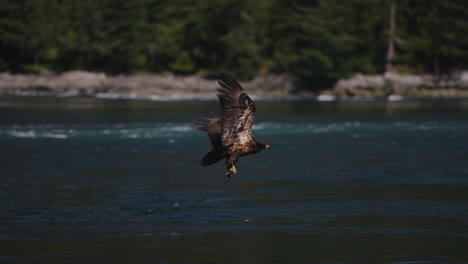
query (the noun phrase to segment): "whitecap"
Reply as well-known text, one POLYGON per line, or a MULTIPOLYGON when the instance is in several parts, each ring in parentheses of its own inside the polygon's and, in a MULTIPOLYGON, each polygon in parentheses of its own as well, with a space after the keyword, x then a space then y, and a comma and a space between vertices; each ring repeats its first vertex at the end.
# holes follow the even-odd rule
POLYGON ((128 136, 131 138, 139 138, 139 135, 134 133, 133 133, 128 136))
POLYGON ((15 137, 22 138, 35 138, 36 136, 36 135, 35 131, 31 130, 25 131, 20 131, 14 130, 10 132, 10 136, 11 135, 15 137))
POLYGON ((331 95, 327 95, 323 94, 324 95, 319 95, 317 98, 318 101, 323 102, 327 102, 334 101, 336 100, 336 96, 331 95))
POLYGON ((14 137, 21 138, 49 138, 60 139, 64 139, 68 138, 68 135, 63 133, 45 132, 38 132, 34 130, 23 130, 25 131, 17 130, 13 130, 8 132, 8 134, 14 137))
POLYGON ((168 131, 181 132, 186 132, 191 131, 194 129, 191 126, 187 125, 178 125, 176 126, 170 126, 166 128, 163 128, 163 130, 167 129, 168 131))
POLYGON ((204 101, 215 100, 216 98, 215 96, 211 95, 187 95, 176 94, 172 95, 165 95, 167 96, 155 95, 148 96, 144 99, 148 99, 152 101, 188 101, 193 100, 204 101))
POLYGON ((387 100, 391 102, 400 101, 404 100, 404 97, 400 95, 399 95, 391 94, 393 95, 389 95, 387 98, 387 100))
POLYGON ((252 126, 253 130, 261 130, 265 128, 265 124, 263 123, 261 124, 255 124, 252 126))
MULTIPOLYGON (((125 94, 113 93, 98 93, 93 96, 102 99, 123 99, 140 100, 161 101, 165 101, 169 102, 176 101, 214 101, 218 99, 212 94, 195 94, 189 95, 183 94, 161 95, 142 95, 134 93, 125 94)), ((250 95, 251 98, 256 101, 295 101, 314 100, 314 97, 310 96, 298 96, 294 95, 284 96, 278 96, 256 95, 250 95)))
POLYGON ((64 134, 48 133, 44 133, 43 135, 39 135, 47 138, 63 139, 67 139, 68 137, 68 135, 64 134))
POLYGON ((342 125, 335 124, 332 124, 323 126, 310 125, 309 127, 310 131, 314 133, 323 133, 336 132, 340 132, 345 130, 346 124, 344 126, 342 125))

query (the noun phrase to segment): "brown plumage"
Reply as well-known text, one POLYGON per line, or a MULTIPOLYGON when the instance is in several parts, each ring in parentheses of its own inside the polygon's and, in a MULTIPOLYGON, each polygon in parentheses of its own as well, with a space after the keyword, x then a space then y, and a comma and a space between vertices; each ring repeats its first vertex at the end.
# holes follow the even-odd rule
POLYGON ((254 115, 256 109, 254 103, 244 90, 240 84, 230 76, 223 75, 219 82, 221 87, 217 89, 219 101, 220 100, 222 117, 209 117, 201 118, 195 121, 198 129, 207 132, 209 138, 212 145, 212 149, 204 157, 201 162, 201 165, 206 166, 211 165, 225 158, 226 177, 231 177, 231 175, 237 173, 237 171, 234 165, 242 156, 257 153, 266 148, 270 148, 268 144, 263 143, 256 141, 253 137, 252 126, 254 115))

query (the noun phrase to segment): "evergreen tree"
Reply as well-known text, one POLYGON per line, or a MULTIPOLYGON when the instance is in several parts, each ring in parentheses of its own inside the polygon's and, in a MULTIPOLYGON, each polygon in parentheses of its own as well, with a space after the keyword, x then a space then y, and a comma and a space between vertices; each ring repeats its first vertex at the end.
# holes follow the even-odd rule
POLYGON ((421 72, 432 72, 438 76, 442 71, 446 73, 454 69, 468 67, 468 10, 466 7, 466 1, 461 0, 445 1, 427 1, 409 0, 404 4, 403 15, 405 26, 399 59, 400 63, 408 64, 421 72))
POLYGON ((23 61, 27 55, 22 52, 25 47, 24 34, 26 27, 23 21, 23 9, 17 0, 0 0, 0 71, 16 71, 20 70, 23 61))
POLYGON ((368 73, 383 73, 387 62, 388 38, 391 33, 389 20, 391 3, 396 3, 398 8, 395 18, 397 32, 394 63, 421 72, 445 73, 468 68, 468 11, 463 0, 439 1, 397 0, 218 0, 6 0, 0 0, 0 71, 39 71, 44 70, 63 71, 79 69, 112 73, 128 73, 138 71, 162 72, 167 71, 184 74, 218 75, 222 72, 230 72, 240 77, 249 78, 262 73, 292 73, 309 82, 330 82, 357 72, 368 73))

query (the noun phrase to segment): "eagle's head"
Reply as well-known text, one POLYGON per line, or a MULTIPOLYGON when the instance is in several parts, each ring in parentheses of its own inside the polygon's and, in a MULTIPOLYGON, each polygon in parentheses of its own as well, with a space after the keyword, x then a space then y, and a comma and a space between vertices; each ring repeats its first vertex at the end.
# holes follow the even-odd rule
POLYGON ((258 152, 262 151, 260 150, 269 149, 270 147, 270 145, 265 143, 263 143, 256 141, 257 151, 258 152))

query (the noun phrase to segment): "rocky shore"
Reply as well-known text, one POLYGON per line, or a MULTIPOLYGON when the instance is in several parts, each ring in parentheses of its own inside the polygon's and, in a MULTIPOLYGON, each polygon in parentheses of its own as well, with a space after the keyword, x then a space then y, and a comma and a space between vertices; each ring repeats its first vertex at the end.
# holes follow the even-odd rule
MULTIPOLYGON (((73 71, 60 74, 24 74, 16 75, 5 73, 0 73, 0 95, 12 95, 27 96, 46 95, 69 96, 91 96, 103 98, 147 98, 151 99, 166 98, 182 99, 197 98, 215 98, 215 92, 218 86, 217 80, 203 78, 199 76, 178 76, 170 73, 160 74, 144 74, 109 76, 103 73, 99 73, 80 71, 73 71)), ((259 76, 248 82, 241 82, 251 95, 257 96, 280 97, 292 95, 296 86, 296 78, 290 75, 267 75, 259 76)))
MULTIPOLYGON (((178 76, 170 73, 158 74, 144 74, 109 76, 103 73, 99 73, 80 71, 73 71, 60 74, 47 73, 43 74, 20 74, 0 73, 0 95, 34 96, 41 95, 66 96, 90 96, 102 98, 140 98, 157 99, 161 98, 178 99, 189 99, 194 98, 207 99, 214 98, 215 91, 218 86, 217 80, 203 78, 199 76, 178 76)), ((252 96, 280 98, 299 96, 304 97, 310 97, 321 96, 325 98, 374 97, 400 96, 409 97, 468 97, 468 72, 463 72, 450 80, 436 81, 429 75, 404 75, 388 72, 383 75, 367 75, 357 74, 350 78, 339 80, 332 89, 313 89, 323 91, 319 94, 299 89, 298 79, 289 74, 277 75, 266 75, 258 76, 250 81, 242 83, 252 96)))
POLYGON ((468 97, 468 72, 464 71, 449 78, 438 80, 433 75, 405 75, 389 72, 382 75, 370 75, 356 74, 352 77, 348 79, 342 79, 337 82, 332 90, 325 92, 334 96, 350 96, 373 97, 399 96, 406 97, 432 97, 445 98, 468 97))

